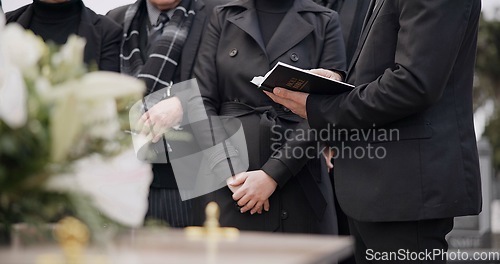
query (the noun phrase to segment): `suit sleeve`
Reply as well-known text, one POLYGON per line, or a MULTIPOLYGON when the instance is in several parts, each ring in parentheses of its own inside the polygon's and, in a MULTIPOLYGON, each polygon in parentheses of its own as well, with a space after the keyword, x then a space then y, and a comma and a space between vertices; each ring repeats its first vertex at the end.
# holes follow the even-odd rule
MULTIPOLYGON (((306 138, 310 135, 314 135, 314 133, 308 133, 310 128, 306 120, 303 120, 288 138, 297 140, 290 140, 285 143, 280 150, 274 153, 267 162, 263 165, 262 169, 276 181, 280 187, 283 187, 291 177, 295 176, 306 164, 312 158, 317 158, 321 151, 315 138, 306 138), (303 155, 298 156, 294 154, 299 148, 303 155)), ((322 51, 319 52, 319 61, 317 67, 328 69, 338 69, 343 71, 345 69, 346 61, 344 44, 337 14, 336 12, 328 13, 329 17, 328 22, 324 30, 325 37, 322 51)))
MULTIPOLYGON (((380 77, 370 83, 358 85, 353 91, 337 96, 326 96, 310 95, 307 100, 307 111, 311 127, 318 129, 325 129, 330 124, 334 124, 338 128, 369 128, 374 125, 382 126, 422 111, 434 104, 440 99, 453 69, 454 64, 463 39, 470 15, 473 0, 462 1, 448 0, 437 1, 433 0, 424 0, 414 1, 400 0, 395 3, 399 16, 399 28, 393 67, 386 69, 380 77)), ((371 44, 367 42, 365 46, 371 44)))
POLYGON ((102 24, 103 29, 102 36, 101 52, 99 64, 99 70, 107 71, 120 72, 120 47, 122 35, 122 28, 116 23, 107 17, 101 17, 103 26, 102 24))
POLYGON ((199 86, 201 96, 194 96, 189 100, 187 113, 189 120, 193 127, 194 135, 201 148, 208 151, 210 167, 220 182, 225 181, 230 175, 226 175, 224 167, 230 157, 234 174, 246 171, 246 169, 239 158, 239 153, 231 144, 227 139, 229 138, 220 119, 218 117, 219 108, 222 103, 220 99, 218 90, 221 85, 218 82, 218 76, 216 64, 217 49, 220 36, 219 9, 215 9, 203 35, 201 45, 198 54, 198 58, 194 68, 194 74, 199 86), (223 141, 226 145, 225 148, 221 146, 223 141))

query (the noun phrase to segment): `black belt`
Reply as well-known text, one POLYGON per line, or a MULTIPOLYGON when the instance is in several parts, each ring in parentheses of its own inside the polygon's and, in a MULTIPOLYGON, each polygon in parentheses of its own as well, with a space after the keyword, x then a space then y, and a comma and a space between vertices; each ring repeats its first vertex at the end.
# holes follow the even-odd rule
MULTIPOLYGON (((260 115, 259 130, 259 141, 261 147, 259 148, 260 160, 261 164, 264 164, 271 155, 271 130, 276 123, 278 119, 280 119, 292 122, 301 122, 303 119, 289 111, 284 110, 270 106, 253 107, 239 102, 226 102, 221 105, 220 114, 221 116, 242 117, 247 115, 256 114, 260 115)), ((307 174, 302 173, 297 179, 307 198, 312 208, 320 221, 323 217, 327 204, 327 203, 319 187, 314 179, 314 176, 309 178, 307 174)))
POLYGON ((221 105, 220 116, 242 117, 247 115, 256 114, 260 115, 259 130, 260 147, 259 150, 261 164, 264 164, 271 155, 271 128, 276 125, 276 121, 278 118, 293 122, 300 122, 301 118, 292 113, 269 106, 254 107, 238 102, 226 102, 221 105))

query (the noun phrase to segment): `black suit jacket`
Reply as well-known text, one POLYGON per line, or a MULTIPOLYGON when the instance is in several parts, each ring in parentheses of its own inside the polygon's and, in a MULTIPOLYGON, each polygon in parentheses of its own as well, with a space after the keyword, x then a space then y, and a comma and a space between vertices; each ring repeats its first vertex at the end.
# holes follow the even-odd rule
POLYGON ((441 218, 480 213, 481 207, 480 177, 472 110, 472 89, 478 22, 481 6, 480 0, 380 0, 367 23, 348 73, 348 81, 357 86, 352 92, 332 97, 310 95, 306 103, 310 126, 319 129, 335 126, 337 132, 343 132, 343 141, 335 143, 339 150, 335 166, 335 185, 340 204, 348 215, 359 221, 400 221, 441 218), (370 159, 367 154, 370 146, 373 152, 379 147, 379 158, 370 159), (374 137, 355 137, 355 132, 376 132, 374 137), (349 149, 355 153, 357 147, 357 154, 348 153, 349 149))
MULTIPOLYGON (((121 27, 106 17, 97 14, 88 8, 83 7, 81 17, 81 19, 77 34, 85 39, 87 43, 84 52, 84 61, 89 64, 96 63, 100 71, 101 70, 119 72, 119 53, 121 37, 121 27)), ((13 11, 6 13, 7 23, 16 22, 25 28, 29 28, 33 14, 33 6, 30 4, 13 11)))
MULTIPOLYGON (((194 70, 208 115, 238 115, 224 107, 229 102, 246 104, 252 107, 271 107, 278 112, 287 111, 271 100, 250 81, 254 76, 263 75, 279 61, 303 68, 314 68, 319 67, 344 70, 345 64, 344 45, 336 12, 320 6, 309 0, 297 0, 285 16, 266 46, 262 39, 257 14, 253 0, 238 0, 216 9, 204 35, 197 62, 194 70)), ((333 215, 332 192, 328 175, 321 173, 320 164, 322 158, 311 159, 304 155, 292 156, 291 150, 310 150, 316 146, 316 142, 303 140, 289 140, 270 157, 264 153, 271 148, 270 144, 261 144, 275 134, 268 135, 264 126, 266 115, 256 112, 240 118, 243 124, 250 162, 249 170, 263 170, 275 180, 279 186, 270 199, 271 211, 259 215, 241 214, 235 206, 229 188, 224 188, 214 193, 214 198, 221 207, 221 224, 249 230, 321 233, 333 233, 335 222, 333 215), (305 178, 312 185, 310 190, 298 181, 305 178), (320 210, 317 206, 320 202, 329 204, 320 210), (316 201, 313 197, 321 197, 316 201)), ((307 123, 302 120, 295 123, 282 120, 277 122, 284 128, 304 130, 308 128, 307 123)), ((212 142, 210 130, 197 138, 202 144, 212 142)), ((196 115, 197 110, 189 110, 189 116, 196 115)), ((267 115, 272 116, 272 110, 267 115)), ((309 151, 314 157, 314 151, 309 151)))

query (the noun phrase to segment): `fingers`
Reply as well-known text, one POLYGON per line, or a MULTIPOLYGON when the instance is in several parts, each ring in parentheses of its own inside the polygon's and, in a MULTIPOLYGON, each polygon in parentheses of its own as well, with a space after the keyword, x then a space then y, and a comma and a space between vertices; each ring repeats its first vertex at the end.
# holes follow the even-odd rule
POLYGON ((289 109, 293 108, 292 107, 293 101, 286 99, 285 99, 280 96, 278 96, 272 93, 265 91, 264 92, 265 94, 270 97, 273 101, 286 107, 289 109))
POLYGON ((153 131, 152 135, 154 136, 152 140, 153 143, 157 143, 163 136, 163 134, 159 133, 154 133, 153 131))
POLYGON ((274 94, 264 90, 264 93, 269 97, 275 102, 279 104, 283 104, 284 102, 282 101, 285 101, 281 98, 275 95, 274 94))
POLYGON ((316 68, 318 69, 313 69, 309 70, 309 72, 328 78, 332 78, 335 74, 335 72, 333 71, 321 68, 316 68))
POLYGON ((145 125, 145 124, 149 117, 149 113, 145 113, 141 115, 141 116, 138 120, 135 128, 135 132, 139 132, 142 131, 142 130, 145 125))
POLYGON ((270 210, 270 206, 269 199, 268 199, 264 202, 264 206, 263 207, 266 212, 268 212, 270 210))
POLYGON ((320 69, 316 69, 308 70, 312 73, 331 79, 338 81, 342 81, 342 75, 337 72, 319 68, 320 69))
POLYGON ((233 180, 233 177, 230 177, 226 180, 228 188, 233 192, 233 194, 239 190, 241 186, 242 185, 234 186, 230 184, 233 180))
POLYGON ((242 213, 244 213, 251 210, 251 209, 255 207, 258 201, 254 200, 250 200, 246 205, 241 208, 240 211, 242 213))
POLYGON ((295 102, 300 102, 304 99, 301 99, 307 94, 302 92, 290 91, 290 90, 278 87, 277 87, 273 89, 273 93, 278 96, 295 102))
POLYGON ((149 119, 147 119, 142 127, 140 131, 140 134, 145 135, 153 134, 152 136, 154 137, 156 133, 154 133, 154 123, 149 119))
POLYGON ((336 72, 334 72, 334 76, 330 77, 330 78, 338 81, 342 81, 343 80, 342 75, 336 72))
POLYGON ((306 108, 307 98, 309 94, 300 92, 290 91, 283 88, 277 87, 273 89, 273 94, 266 92, 266 96, 267 95, 275 102, 284 106, 290 110, 294 113, 302 117, 303 118, 307 119, 307 113, 306 108))
POLYGON ((256 199, 251 199, 251 196, 249 195, 244 195, 240 200, 239 198, 238 203, 237 201, 238 206, 242 207, 241 210, 242 214, 243 213, 253 208, 257 201, 256 199), (244 208, 248 208, 247 209, 243 211, 244 208))
POLYGON ((243 172, 244 173, 240 173, 231 178, 229 178, 227 182, 229 185, 236 186, 243 184, 246 180, 248 176, 247 173, 243 172))
MULTIPOLYGON (((249 195, 245 195, 241 194, 243 193, 241 189, 238 190, 238 191, 233 194, 233 200, 238 201, 238 206, 240 206, 241 207, 246 205, 251 200, 251 196, 249 195), (239 197, 237 196, 242 196, 238 199, 234 198, 237 197, 239 197)), ((252 203, 255 204, 255 203, 256 202, 252 203)))
POLYGON ((264 202, 265 201, 258 201, 252 209, 251 208, 250 214, 252 214, 252 215, 256 213, 262 214, 260 213, 262 213, 262 209, 264 202))
POLYGON ((182 110, 182 106, 178 98, 170 98, 160 102, 151 107, 151 108, 140 117, 137 123, 136 131, 141 133, 144 135, 152 134, 153 142, 158 142, 161 138, 161 134, 165 133, 167 130, 181 122, 183 114, 182 110))

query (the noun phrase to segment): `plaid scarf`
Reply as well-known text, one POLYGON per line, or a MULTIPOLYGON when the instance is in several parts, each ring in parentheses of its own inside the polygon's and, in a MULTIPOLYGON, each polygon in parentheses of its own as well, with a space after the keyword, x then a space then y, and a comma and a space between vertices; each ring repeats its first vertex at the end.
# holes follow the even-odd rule
POLYGON ((130 6, 125 13, 124 24, 124 39, 121 45, 120 62, 121 72, 136 77, 145 81, 147 89, 146 95, 165 87, 169 87, 172 85, 175 71, 178 64, 183 46, 187 37, 195 15, 193 8, 194 4, 192 0, 182 0, 180 4, 176 7, 170 20, 163 29, 163 33, 153 45, 149 56, 144 63, 141 54, 140 45, 139 30, 141 26, 139 13, 142 9, 146 9, 145 1, 138 1, 130 6))

